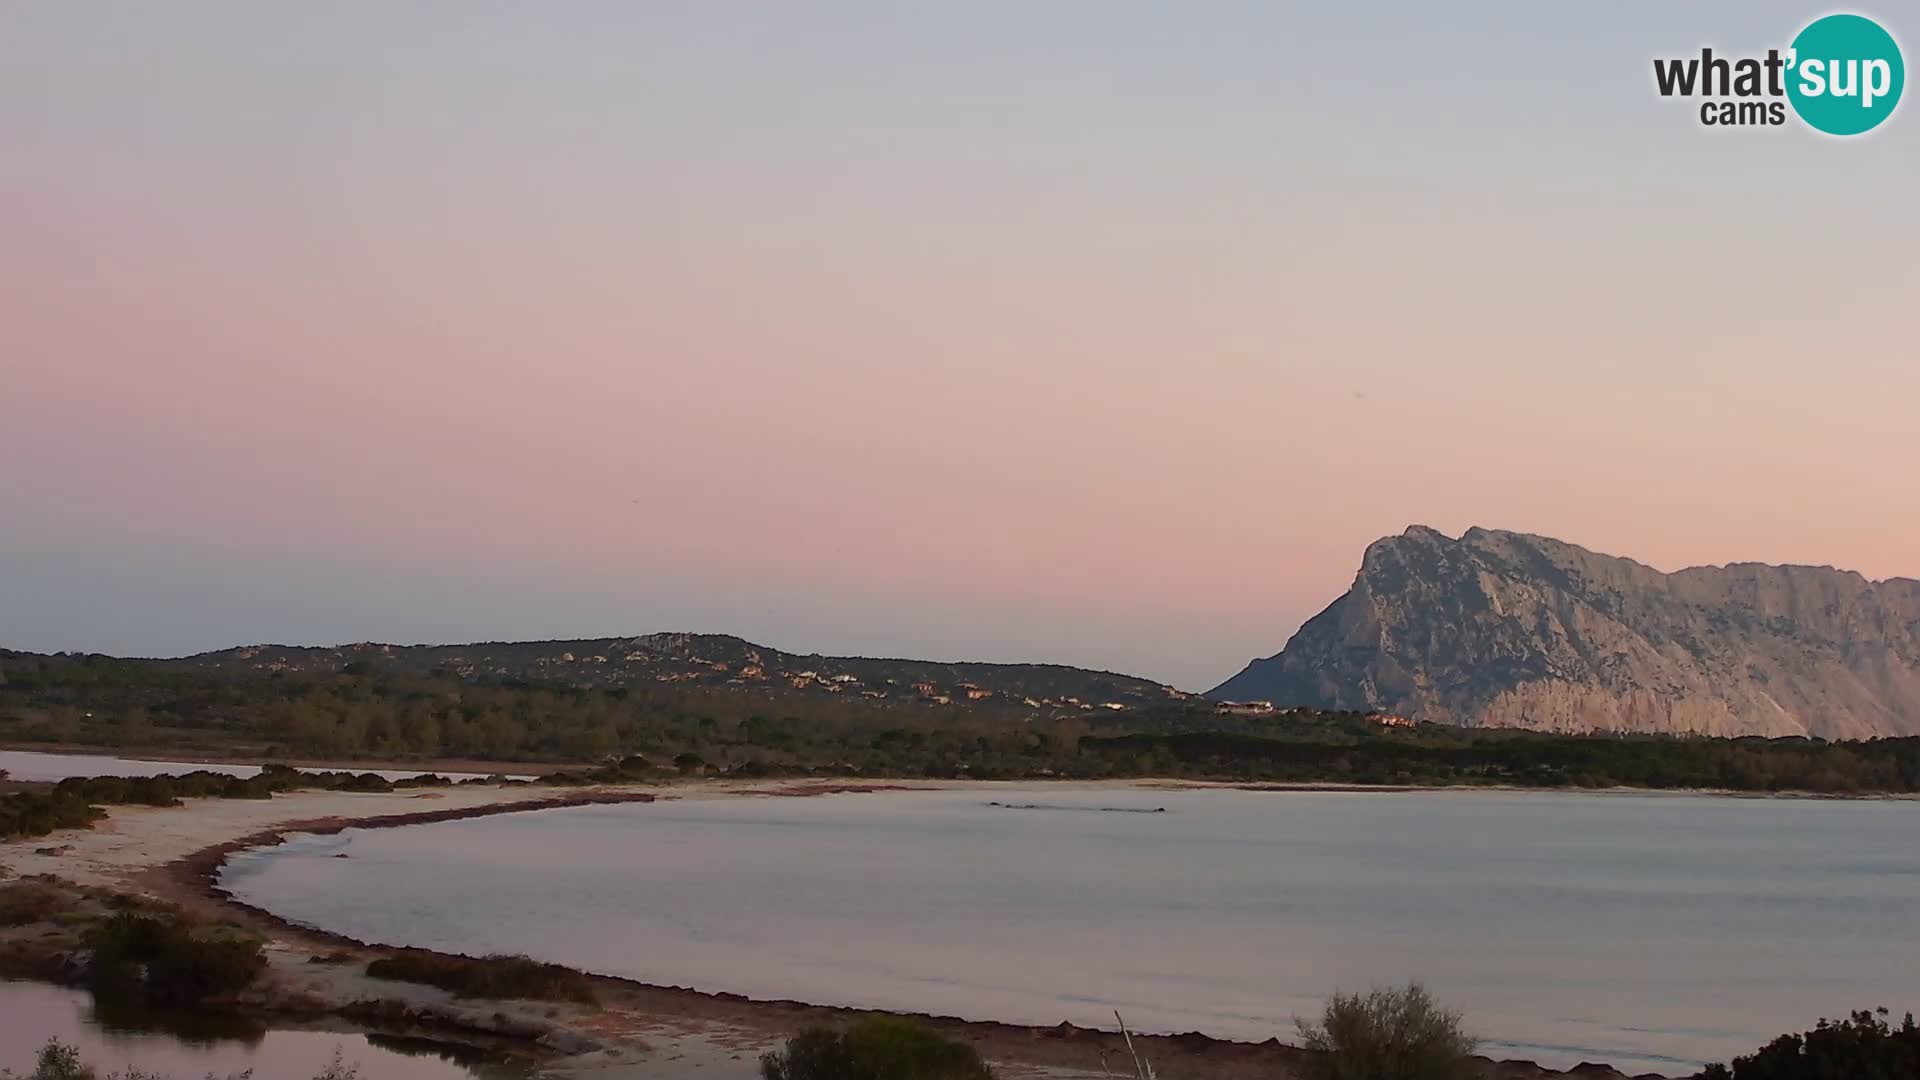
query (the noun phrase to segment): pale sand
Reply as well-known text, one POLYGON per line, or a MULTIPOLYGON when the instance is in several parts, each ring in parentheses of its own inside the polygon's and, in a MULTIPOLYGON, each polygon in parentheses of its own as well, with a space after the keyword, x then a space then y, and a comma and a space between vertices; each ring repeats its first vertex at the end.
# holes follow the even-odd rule
POLYGON ((474 785, 376 793, 301 791, 276 795, 270 800, 230 799, 193 799, 183 808, 109 806, 107 819, 91 829, 63 830, 41 838, 0 843, 0 860, 17 875, 51 874, 80 884, 142 891, 133 880, 135 876, 207 848, 293 822, 325 818, 375 818, 429 811, 465 809, 554 797, 560 790, 540 786, 502 787, 474 785))

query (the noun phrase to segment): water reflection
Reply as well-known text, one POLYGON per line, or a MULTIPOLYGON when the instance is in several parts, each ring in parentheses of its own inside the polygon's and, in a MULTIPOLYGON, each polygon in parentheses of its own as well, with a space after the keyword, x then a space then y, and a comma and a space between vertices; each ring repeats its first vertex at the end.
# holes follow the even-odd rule
POLYGON ((305 1080, 327 1068, 337 1050, 343 1062, 356 1066, 363 1080, 518 1080, 528 1073, 480 1049, 420 1039, 359 1032, 271 1029, 231 1015, 155 1010, 95 1000, 82 991, 32 982, 0 981, 0 1070, 29 1073, 40 1048, 51 1038, 79 1048, 81 1057, 104 1073, 131 1067, 181 1080, 253 1071, 254 1080, 305 1080))
POLYGON ((236 1015, 198 1011, 157 1009, 134 998, 103 994, 88 995, 75 991, 85 1005, 85 1018, 106 1035, 133 1036, 163 1032, 186 1045, 207 1047, 225 1041, 255 1048, 267 1035, 266 1025, 236 1015))
MULTIPOLYGON (((477 1047, 416 1037, 369 1032, 364 1037, 370 1046, 410 1057, 431 1058, 477 1070, 501 1064, 497 1056, 477 1047)), ((498 1077, 509 1075, 496 1069, 486 1075, 498 1077)))

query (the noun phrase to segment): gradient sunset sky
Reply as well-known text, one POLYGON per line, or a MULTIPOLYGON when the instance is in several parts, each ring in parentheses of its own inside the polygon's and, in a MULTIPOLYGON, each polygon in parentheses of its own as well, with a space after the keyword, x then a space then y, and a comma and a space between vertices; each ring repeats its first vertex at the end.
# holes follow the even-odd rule
MULTIPOLYGON (((460 641, 708 629, 799 651, 1059 662, 1123 670, 1202 690, 1266 653, 1349 585, 1366 543, 1414 523, 1536 531, 1662 567, 1744 560, 1842 565, 1873 577, 1920 576, 1920 102, 1860 140, 1828 140, 1800 127, 1714 130, 1652 89, 1652 57, 1763 52, 1827 9, 1794 4, 1046 3, 272 3, 8 3, 0 16, 0 645, 168 655, 249 642, 460 641)), ((1914 55, 1920 16, 1890 4, 1877 12, 1914 55)))

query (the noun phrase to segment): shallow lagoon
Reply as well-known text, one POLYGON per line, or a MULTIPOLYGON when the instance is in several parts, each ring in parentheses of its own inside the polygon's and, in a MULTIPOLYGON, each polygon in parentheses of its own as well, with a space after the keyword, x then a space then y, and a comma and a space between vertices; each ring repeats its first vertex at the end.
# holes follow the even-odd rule
POLYGON ((1333 793, 1107 789, 1062 786, 768 799, 701 799, 563 809, 310 838, 238 858, 225 877, 241 898, 294 919, 363 939, 474 953, 510 951, 659 984, 1038 1024, 1110 1025, 1116 1007, 1137 1027, 1243 1039, 1292 1038, 1294 1015, 1312 1015, 1329 990, 1422 978, 1487 1038, 1487 1052, 1565 1067, 1585 1059, 1678 1075, 1856 1007, 1916 1005, 1920 981, 1920 803, 1475 792, 1333 793))

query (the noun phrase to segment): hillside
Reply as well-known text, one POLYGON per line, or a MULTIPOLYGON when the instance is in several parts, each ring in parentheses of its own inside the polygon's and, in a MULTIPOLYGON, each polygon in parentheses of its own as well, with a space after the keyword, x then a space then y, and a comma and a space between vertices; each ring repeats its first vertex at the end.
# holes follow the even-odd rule
POLYGON ((1866 742, 1598 737, 1424 724, 1369 712, 1236 706, 1174 693, 1147 681, 1069 668, 798 656, 724 636, 654 635, 647 637, 438 647, 245 648, 168 661, 0 651, 0 746, 109 749, 135 757, 156 754, 274 760, 604 765, 617 759, 621 775, 801 775, 1091 779, 1144 776, 1292 783, 1670 787, 1837 793, 1920 791, 1920 738, 1866 742))
POLYGON ((1670 574, 1549 538, 1475 528, 1457 540, 1418 525, 1369 545, 1352 588, 1300 628, 1279 654, 1254 661, 1211 693, 1216 698, 1402 713, 1423 721, 1568 732, 1598 730, 1846 738, 1920 734, 1920 580, 1874 581, 1836 568, 1750 564, 1693 568, 1670 574))
POLYGON ((600 688, 662 683, 959 704, 979 703, 1044 708, 1090 708, 1155 704, 1194 696, 1142 678, 1059 665, 949 662, 789 653, 729 635, 656 632, 635 637, 409 646, 364 643, 337 647, 247 646, 154 663, 162 666, 209 672, 288 672, 308 674, 361 670, 417 675, 448 674, 469 681, 530 680, 600 688))

